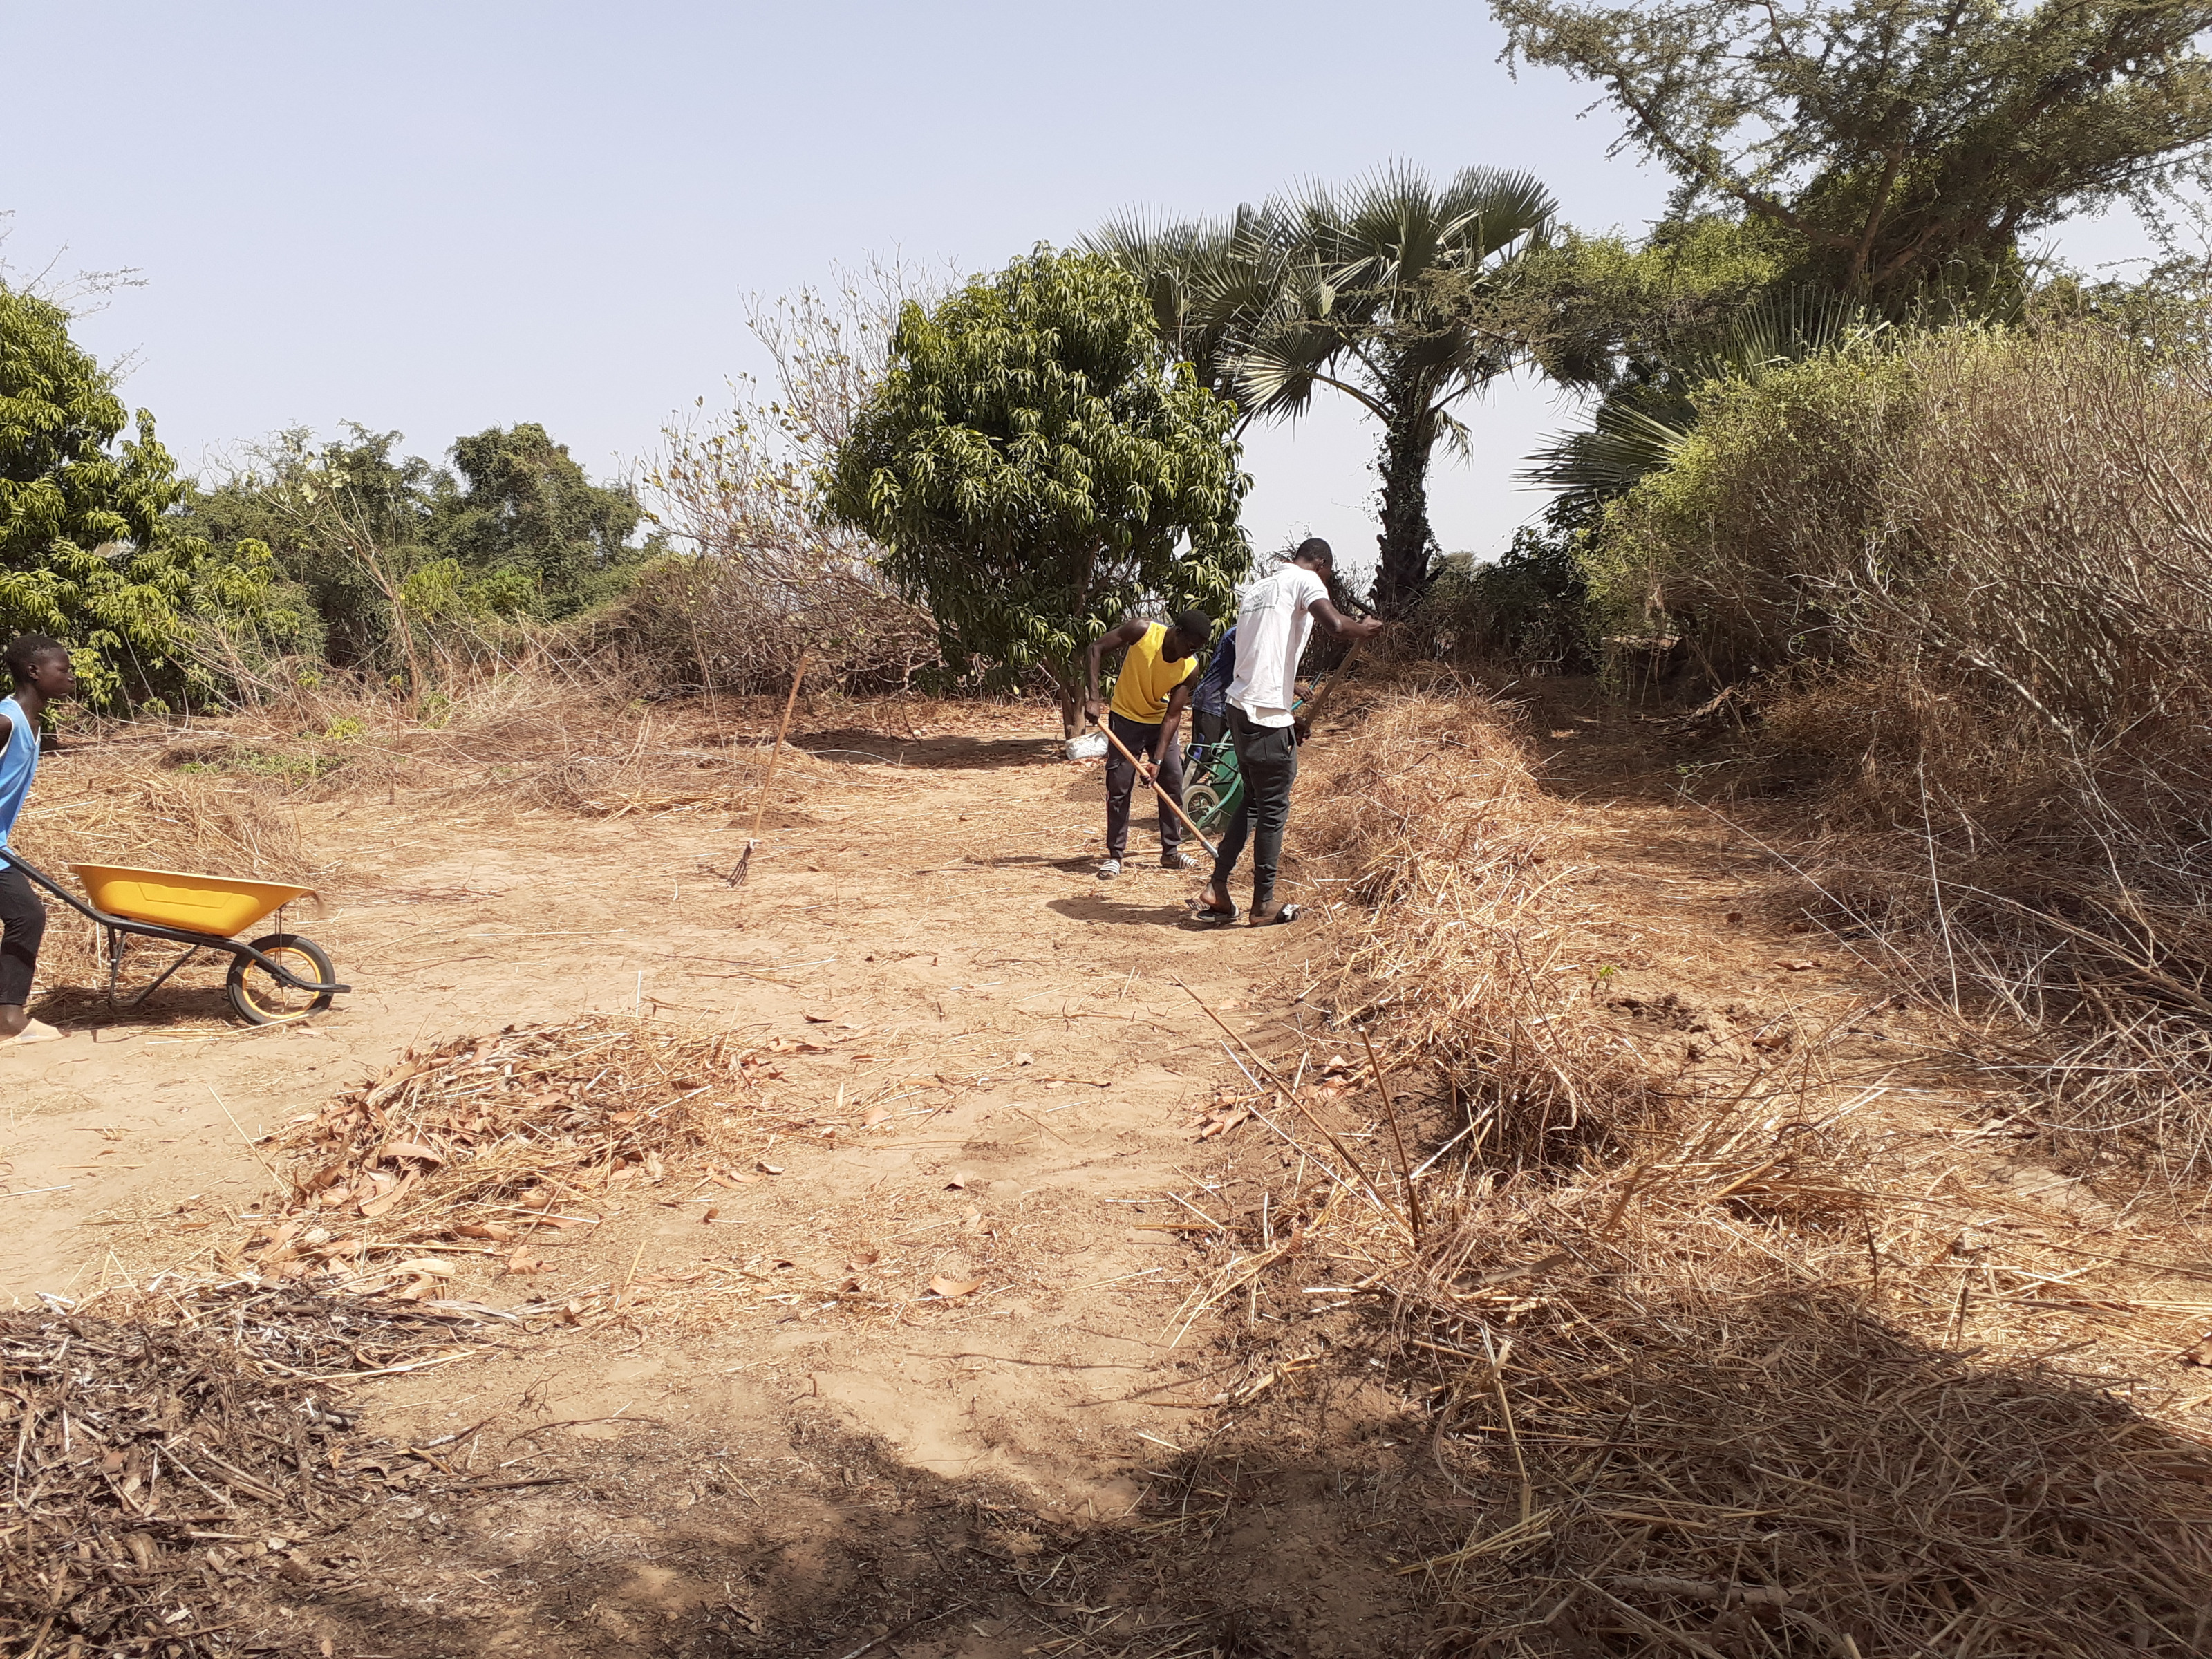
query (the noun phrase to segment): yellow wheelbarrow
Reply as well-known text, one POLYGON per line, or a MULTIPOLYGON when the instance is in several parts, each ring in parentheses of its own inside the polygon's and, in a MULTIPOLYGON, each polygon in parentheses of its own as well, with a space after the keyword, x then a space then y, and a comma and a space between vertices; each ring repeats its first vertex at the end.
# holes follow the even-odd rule
POLYGON ((280 932, 244 944, 234 937, 314 890, 290 884, 198 874, 72 863, 71 866, 91 900, 87 903, 9 848, 0 848, 0 856, 34 883, 106 931, 109 971, 107 997, 114 1003, 126 944, 134 935, 182 945, 188 948, 149 984, 120 1006, 137 1006, 201 951, 228 952, 233 958, 225 985, 232 1006, 248 1023, 265 1024, 295 1019, 329 1006, 333 995, 349 992, 349 986, 336 982, 333 964, 320 945, 301 935, 280 932))

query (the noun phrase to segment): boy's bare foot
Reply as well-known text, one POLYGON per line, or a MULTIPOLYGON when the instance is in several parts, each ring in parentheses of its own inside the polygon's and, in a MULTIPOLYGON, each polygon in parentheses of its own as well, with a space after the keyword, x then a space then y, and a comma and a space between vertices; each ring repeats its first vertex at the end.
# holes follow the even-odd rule
POLYGON ((1255 906, 1249 918, 1249 925, 1255 927, 1292 922, 1298 919, 1302 909, 1297 904, 1270 900, 1266 905, 1255 906))
POLYGON ((0 1039, 0 1047, 11 1046, 58 1040, 64 1035, 61 1030, 38 1019, 27 1019, 20 1033, 0 1039))
POLYGON ((1194 911, 1233 917, 1237 909, 1233 901, 1213 883, 1209 881, 1190 902, 1190 908, 1194 911))

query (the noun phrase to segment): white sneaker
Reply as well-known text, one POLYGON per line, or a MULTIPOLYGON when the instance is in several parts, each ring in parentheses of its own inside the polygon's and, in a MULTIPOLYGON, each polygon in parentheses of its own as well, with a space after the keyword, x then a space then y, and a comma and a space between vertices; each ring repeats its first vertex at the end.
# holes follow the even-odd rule
POLYGON ((1122 870, 1121 860, 1109 858, 1101 865, 1097 872, 1097 878, 1102 881, 1109 881, 1118 878, 1122 870))

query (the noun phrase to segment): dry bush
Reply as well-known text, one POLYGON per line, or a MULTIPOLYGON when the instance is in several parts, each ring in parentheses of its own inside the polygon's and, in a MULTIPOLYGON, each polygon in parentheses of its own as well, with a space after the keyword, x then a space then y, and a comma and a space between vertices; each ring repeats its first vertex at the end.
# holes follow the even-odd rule
POLYGON ((852 695, 910 692, 917 675, 939 665, 937 626, 928 614, 891 592, 867 566, 866 550, 840 558, 773 548, 757 530, 738 554, 663 561, 645 571, 626 599, 578 630, 576 643, 605 671, 650 690, 769 693, 788 687, 803 654, 810 660, 809 682, 852 695))
POLYGON ((1360 935, 1345 956, 1334 1000, 1339 1009, 1391 1015, 1395 1046, 1411 1048, 1443 1077, 1474 1127, 1474 1149, 1509 1162, 1549 1163, 1643 1121, 1659 1103, 1594 1002, 1601 964, 1577 949, 1577 866, 1558 857, 1562 809, 1540 791, 1508 709, 1474 692, 1390 695, 1370 710, 1316 794, 1324 797, 1305 835, 1340 862, 1346 898, 1363 910, 1360 935))
MULTIPOLYGON (((434 793, 449 810, 473 803, 539 805, 597 816, 753 802, 783 699, 720 698, 703 702, 647 700, 637 685, 597 664, 581 667, 550 651, 491 663, 428 698, 400 697, 377 683, 324 672, 307 684, 272 684, 258 702, 219 718, 190 721, 88 722, 53 773, 41 772, 40 808, 48 802, 48 777, 64 775, 100 781, 94 787, 144 793, 148 805, 118 798, 107 836, 167 846, 154 808, 173 793, 229 804, 239 845, 226 845, 210 811, 199 812, 206 854, 270 864, 267 804, 434 793)), ((835 770, 787 751, 778 774, 798 786, 835 770)))
POLYGON ((1217 1398, 1237 1408, 1339 1352, 1377 1357, 1424 1425, 1421 1472, 1407 1470, 1395 1521, 1437 1609, 1433 1659, 1574 1659, 1690 1653, 1721 1659, 1800 1654, 2197 1655, 2212 1630, 2212 1453, 2136 1408, 2179 1400, 2178 1353, 2200 1353, 2201 1305, 2185 1231, 2156 1243, 2139 1211, 2126 1256, 2079 1249, 2079 1193, 2045 1203, 1963 1178, 1956 1141, 1899 1136, 1863 1113, 1894 1068, 1847 1084, 1808 1042, 1784 1064, 1753 1054, 1693 1087, 1593 1002, 1593 915, 1575 890, 1559 812, 1540 796, 1502 711, 1482 698, 1424 694, 1382 698, 1328 781, 1323 819, 1361 919, 1339 1012, 1367 1022, 1398 1103, 1372 1098, 1376 1132, 1435 1122, 1419 1073, 1437 1060, 1468 1120, 1413 1179, 1386 1139, 1332 1130, 1309 1091, 1273 1076, 1249 1105, 1322 1181, 1227 1225, 1231 1253, 1182 1310, 1185 1322, 1237 1297, 1299 1333, 1317 1279, 1367 1313, 1357 1340, 1286 1337, 1217 1398), (2087 1347, 2089 1375, 2067 1376, 2050 1362, 2087 1347))
POLYGON ((939 664, 938 628, 927 611, 896 592, 880 573, 881 548, 820 513, 818 481, 884 375, 890 336, 903 303, 927 299, 941 281, 894 261, 840 275, 833 290, 804 289, 772 303, 756 295, 746 309, 749 327, 768 357, 773 386, 767 396, 749 376, 732 381, 728 411, 668 426, 661 452, 645 475, 654 520, 696 556, 663 562, 587 633, 589 645, 656 688, 767 693, 789 684, 803 653, 813 663, 816 679, 848 694, 911 690, 916 673, 939 664))
POLYGON ((1616 513, 1604 588, 1617 611, 1639 595, 1680 619, 1705 659, 1725 679, 1759 670, 1770 781, 1808 789, 1817 801, 1826 839, 1802 856, 1839 927, 1874 936, 1892 964, 1979 1029, 2002 1024, 2001 1064, 2039 1069, 2045 1119, 2059 1129, 2118 1131, 2186 1165, 2212 1152, 2211 769, 2201 736, 2212 715, 2212 362, 2195 345, 2160 351, 2112 332, 2063 323, 2009 331, 1953 331, 1858 344, 1711 394, 1696 440, 1616 513))

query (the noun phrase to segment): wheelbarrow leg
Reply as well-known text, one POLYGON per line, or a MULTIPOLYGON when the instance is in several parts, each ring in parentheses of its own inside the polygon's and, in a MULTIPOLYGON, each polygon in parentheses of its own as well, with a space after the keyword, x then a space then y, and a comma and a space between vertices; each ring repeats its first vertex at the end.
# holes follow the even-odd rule
MULTIPOLYGON (((140 1006, 172 975, 199 953, 201 947, 193 946, 189 949, 143 989, 121 1006, 125 1008, 135 1008, 140 1006)), ((111 988, 110 1000, 113 1001, 113 993, 111 988)))

